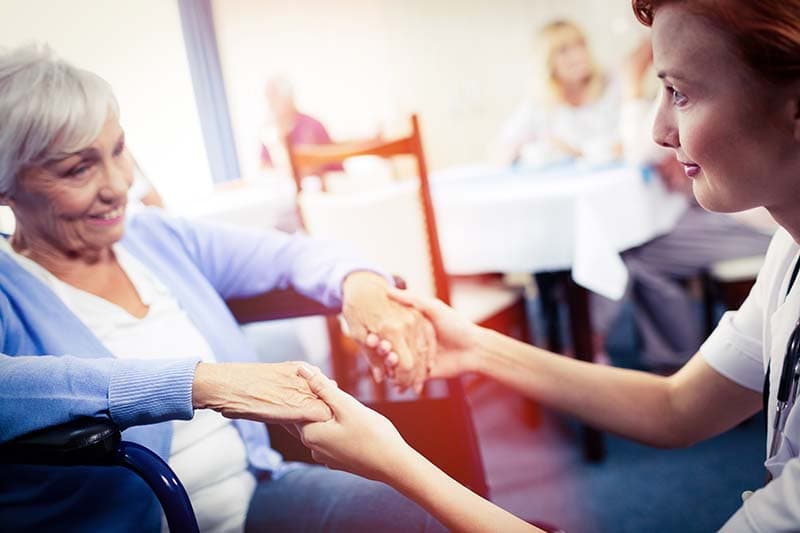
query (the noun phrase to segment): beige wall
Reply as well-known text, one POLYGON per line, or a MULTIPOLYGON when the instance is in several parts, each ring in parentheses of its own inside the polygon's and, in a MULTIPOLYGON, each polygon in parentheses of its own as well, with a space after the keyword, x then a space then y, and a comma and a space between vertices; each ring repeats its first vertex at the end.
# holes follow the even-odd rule
POLYGON ((122 119, 129 145, 144 168, 170 205, 178 208, 190 200, 191 196, 211 188, 211 179, 201 133, 182 36, 177 4, 174 0, 105 1, 96 0, 0 0, 0 46, 14 46, 32 41, 47 42, 62 56, 80 66, 94 71, 110 82, 120 102, 122 119))
POLYGON ((374 132, 384 122, 416 110, 420 114, 430 167, 435 168, 484 160, 488 144, 526 91, 532 57, 532 37, 537 27, 554 17, 569 17, 586 28, 602 65, 614 65, 638 35, 628 1, 592 0, 336 0, 299 0, 291 3, 277 0, 212 0, 221 58, 242 165, 246 171, 256 168, 259 128, 263 116, 262 85, 267 72, 281 72, 294 81, 299 107, 320 118, 337 138, 355 137, 374 132))

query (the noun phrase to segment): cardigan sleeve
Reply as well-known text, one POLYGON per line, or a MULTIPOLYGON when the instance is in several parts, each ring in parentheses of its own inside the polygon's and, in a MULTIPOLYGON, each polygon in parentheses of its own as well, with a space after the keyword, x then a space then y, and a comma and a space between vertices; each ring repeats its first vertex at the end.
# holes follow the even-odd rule
POLYGON ((162 217, 163 221, 178 238, 195 263, 219 294, 224 298, 249 296, 275 289, 293 288, 299 292, 320 302, 329 307, 341 307, 343 279, 352 272, 365 270, 377 273, 392 283, 391 277, 376 266, 364 260, 346 244, 316 239, 300 234, 290 234, 275 230, 257 230, 222 224, 215 224, 162 217))
POLYGON ((0 353, 0 443, 32 431, 66 422, 78 417, 109 417, 122 430, 135 425, 150 424, 172 419, 189 419, 193 416, 192 401, 192 382, 198 360, 188 359, 140 360, 123 360, 111 358, 82 358, 70 356, 11 356, 0 353))

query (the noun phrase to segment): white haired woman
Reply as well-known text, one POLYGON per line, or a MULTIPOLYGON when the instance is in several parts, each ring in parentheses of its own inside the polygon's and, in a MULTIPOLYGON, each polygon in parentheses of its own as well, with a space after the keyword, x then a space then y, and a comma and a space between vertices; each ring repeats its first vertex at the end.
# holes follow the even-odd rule
MULTIPOLYGON (((11 207, 17 220, 13 235, 0 239, 0 441, 81 416, 109 418, 123 430, 124 438, 148 446, 170 462, 186 485, 203 531, 272 530, 281 531, 356 530, 442 530, 423 510, 385 485, 318 467, 285 464, 269 446, 263 422, 308 422, 328 419, 331 413, 296 373, 299 363, 259 364, 222 300, 291 285, 328 306, 342 306, 353 330, 363 341, 368 334, 397 341, 394 358, 407 361, 397 378, 409 385, 425 371, 425 357, 413 359, 407 344, 433 333, 418 312, 411 314, 387 297, 388 282, 370 266, 341 252, 337 247, 298 236, 192 223, 169 218, 156 208, 126 218, 126 194, 133 178, 133 166, 126 150, 117 103, 108 84, 97 76, 60 60, 49 49, 30 45, 0 54, 0 202, 11 207)), ((120 469, 17 467, 6 467, 0 479, 0 512, 3 530, 158 530, 161 512, 153 495, 136 477, 120 469)))

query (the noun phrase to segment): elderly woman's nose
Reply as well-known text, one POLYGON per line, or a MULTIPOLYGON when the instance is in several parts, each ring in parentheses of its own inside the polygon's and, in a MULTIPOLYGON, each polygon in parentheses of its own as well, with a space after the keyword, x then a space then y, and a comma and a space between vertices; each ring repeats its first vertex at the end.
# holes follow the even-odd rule
POLYGON ((119 196, 126 194, 132 182, 131 169, 125 165, 115 164, 111 164, 106 166, 104 173, 103 180, 100 190, 104 199, 112 200, 119 196))

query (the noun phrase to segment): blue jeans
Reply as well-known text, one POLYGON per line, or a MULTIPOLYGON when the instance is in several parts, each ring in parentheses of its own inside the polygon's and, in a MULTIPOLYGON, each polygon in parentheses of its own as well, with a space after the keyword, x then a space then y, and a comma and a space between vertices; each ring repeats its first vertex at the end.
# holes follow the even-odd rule
POLYGON ((370 531, 393 532, 444 532, 448 530, 418 505, 385 484, 365 479, 345 472, 330 470, 321 466, 301 465, 275 480, 260 481, 251 500, 246 522, 246 532, 274 531, 285 532, 351 532, 370 531))

